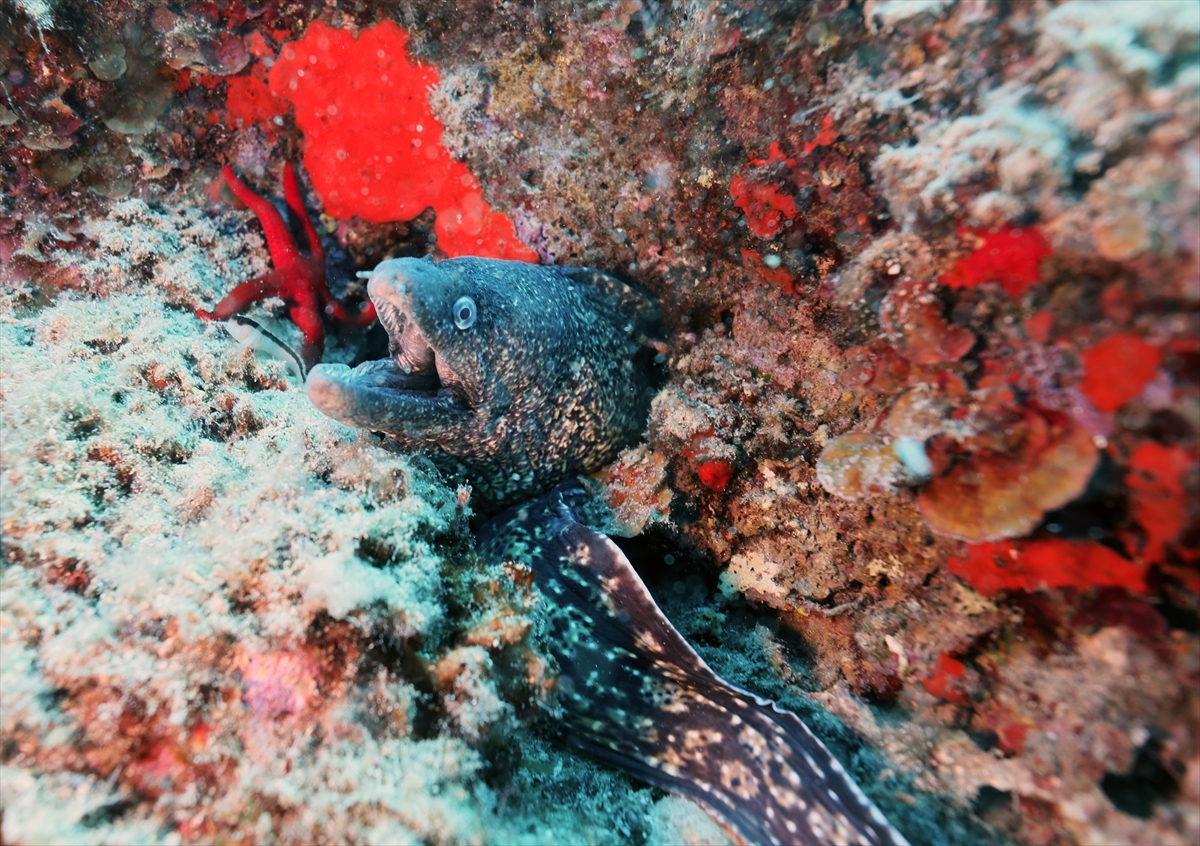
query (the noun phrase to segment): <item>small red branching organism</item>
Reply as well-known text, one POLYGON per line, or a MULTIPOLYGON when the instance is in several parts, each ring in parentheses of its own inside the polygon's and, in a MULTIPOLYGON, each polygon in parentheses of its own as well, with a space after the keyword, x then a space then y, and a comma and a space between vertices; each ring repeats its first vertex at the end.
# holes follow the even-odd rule
POLYGON ((282 216, 270 202, 247 187, 228 166, 224 168, 223 175, 232 192, 255 213, 262 225, 275 269, 268 274, 239 284, 209 312, 199 308, 196 315, 205 320, 227 320, 251 305, 271 297, 278 297, 288 305, 290 318, 302 332, 304 340, 301 355, 307 368, 319 362, 323 353, 325 336, 324 316, 328 316, 343 329, 354 330, 367 328, 376 318, 374 305, 369 303, 356 315, 352 315, 331 293, 326 283, 324 253, 316 232, 305 210, 294 168, 289 163, 284 169, 284 191, 287 205, 302 222, 309 248, 309 256, 302 255, 282 216))

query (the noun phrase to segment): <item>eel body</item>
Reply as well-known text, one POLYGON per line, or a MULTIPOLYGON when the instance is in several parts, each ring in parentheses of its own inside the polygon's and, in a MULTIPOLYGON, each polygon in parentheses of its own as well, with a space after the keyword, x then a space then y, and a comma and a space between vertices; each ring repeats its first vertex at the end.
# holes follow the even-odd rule
POLYGON ((719 678, 665 618, 625 555, 608 537, 582 524, 576 514, 588 492, 576 481, 567 481, 541 497, 501 513, 479 532, 478 550, 490 562, 519 562, 531 567, 543 601, 537 614, 540 641, 557 662, 557 696, 566 738, 599 759, 659 787, 697 801, 736 838, 747 843, 901 845, 907 842, 872 804, 827 749, 795 714, 719 678))
POLYGON ((318 364, 307 378, 308 395, 323 413, 348 424, 381 432, 406 449, 423 452, 448 475, 464 475, 474 486, 472 505, 483 514, 504 510, 481 529, 477 549, 486 560, 519 562, 533 569, 539 594, 539 637, 558 667, 556 698, 567 737, 597 758, 661 788, 695 799, 743 843, 902 845, 905 841, 796 715, 718 678, 664 617, 625 555, 607 538, 576 517, 586 490, 570 477, 597 470, 640 437, 648 414, 649 387, 633 356, 640 339, 658 317, 653 301, 613 277, 594 270, 547 267, 464 257, 436 264, 422 259, 384 261, 369 277, 368 291, 390 340, 388 359, 350 367, 318 364))

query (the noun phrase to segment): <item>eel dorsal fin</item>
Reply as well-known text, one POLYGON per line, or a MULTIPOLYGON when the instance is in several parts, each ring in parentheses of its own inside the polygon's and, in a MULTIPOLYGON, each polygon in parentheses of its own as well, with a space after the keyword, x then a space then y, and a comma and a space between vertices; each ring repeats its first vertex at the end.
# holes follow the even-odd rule
POLYGON ((722 680, 709 668, 662 613, 627 558, 609 538, 576 521, 576 508, 585 494, 579 482, 566 482, 543 497, 500 515, 480 533, 480 550, 486 559, 516 559, 532 566, 543 601, 539 609, 545 646, 558 663, 558 696, 566 738, 600 760, 661 788, 697 801, 740 842, 777 844, 906 844, 905 840, 865 796, 833 756, 795 714, 722 680))

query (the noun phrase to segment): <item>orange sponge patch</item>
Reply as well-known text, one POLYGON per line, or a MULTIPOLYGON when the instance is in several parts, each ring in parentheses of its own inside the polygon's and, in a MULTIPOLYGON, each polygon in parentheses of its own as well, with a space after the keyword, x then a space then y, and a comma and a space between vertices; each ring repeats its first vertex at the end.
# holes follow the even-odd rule
POLYGON ((1123 587, 1135 593, 1145 593, 1145 575, 1144 568, 1122 557, 1111 549, 1091 541, 1072 541, 1056 538, 1045 538, 1031 541, 988 543, 971 546, 966 558, 950 558, 947 567, 984 596, 992 596, 1003 590, 1019 590, 1031 592, 1051 588, 1070 587, 1082 590, 1095 586, 1123 587))
POLYGON ((1019 297, 1031 286, 1042 281, 1041 262, 1052 253, 1049 245, 1037 230, 1029 228, 1007 228, 994 230, 960 229, 960 237, 979 239, 979 246, 968 256, 958 261, 939 281, 950 288, 972 287, 988 282, 997 282, 1010 297, 1019 297))
POLYGON ((1084 377, 1080 388, 1100 411, 1116 411, 1127 402, 1140 394, 1145 386, 1153 377, 1161 362, 1161 350, 1132 334, 1117 334, 1083 351, 1084 377))
POLYGON ((305 164, 329 215, 340 218, 358 216, 372 222, 409 221, 431 206, 437 213, 436 232, 440 249, 450 257, 464 255, 535 261, 536 253, 517 239, 511 221, 489 207, 474 176, 441 145, 442 127, 428 105, 428 93, 438 84, 438 70, 411 62, 406 51, 408 34, 388 20, 362 31, 357 41, 349 32, 316 21, 308 29, 301 40, 285 44, 270 74, 270 92, 294 104, 296 123, 304 133, 305 164))

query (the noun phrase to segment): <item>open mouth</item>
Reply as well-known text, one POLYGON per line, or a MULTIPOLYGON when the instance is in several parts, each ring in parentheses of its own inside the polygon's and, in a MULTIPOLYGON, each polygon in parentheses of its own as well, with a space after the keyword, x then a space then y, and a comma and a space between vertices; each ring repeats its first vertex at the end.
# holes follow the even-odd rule
POLYGON ((452 414, 469 410, 463 383, 429 342, 411 314, 412 293, 403 278, 390 275, 375 275, 368 286, 368 292, 389 338, 389 358, 364 363, 352 368, 337 364, 319 364, 311 370, 306 387, 310 400, 325 414, 347 424, 395 433, 411 431, 436 413, 452 414))
POLYGON ((355 381, 365 380, 365 384, 434 395, 443 387, 438 374, 438 356, 412 318, 393 303, 381 298, 373 298, 379 319, 389 337, 389 358, 365 363, 350 372, 358 374, 355 381))

